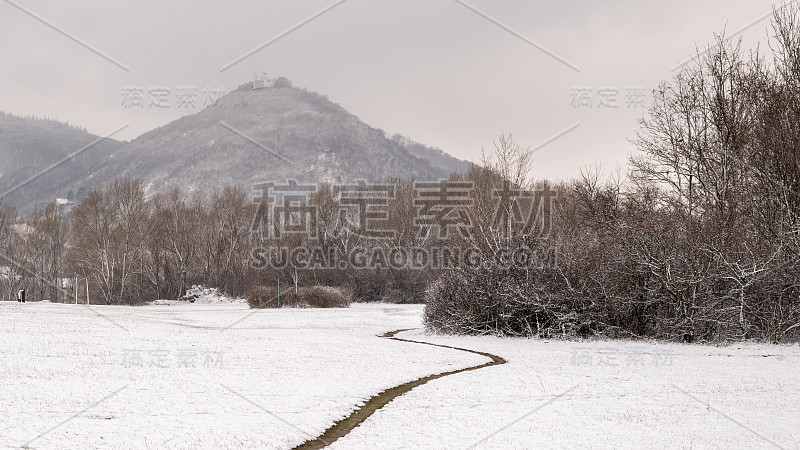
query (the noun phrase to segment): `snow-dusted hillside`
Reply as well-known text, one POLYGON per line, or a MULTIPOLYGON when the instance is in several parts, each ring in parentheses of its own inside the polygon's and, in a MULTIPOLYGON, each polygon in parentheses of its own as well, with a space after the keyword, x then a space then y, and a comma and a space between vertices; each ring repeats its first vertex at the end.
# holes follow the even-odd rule
POLYGON ((249 188, 257 182, 295 180, 308 182, 327 181, 382 180, 389 176, 415 177, 419 179, 436 180, 446 177, 450 172, 467 168, 466 163, 410 141, 414 149, 413 153, 401 142, 387 138, 384 132, 369 126, 324 96, 293 87, 286 82, 275 87, 256 90, 248 83, 222 97, 217 105, 213 105, 144 134, 106 158, 91 179, 75 183, 105 183, 122 176, 141 179, 155 193, 176 186, 193 189, 232 184, 249 188))
POLYGON ((124 144, 110 138, 99 141, 100 137, 89 133, 84 129, 54 120, 15 116, 0 111, 0 198, 6 193, 11 192, 3 201, 13 203, 24 212, 29 212, 36 207, 42 207, 58 197, 69 197, 76 198, 79 194, 77 188, 73 189, 75 180, 86 180, 102 160, 124 144), (24 182, 61 161, 65 162, 30 182, 24 182), (72 159, 64 161, 69 155, 77 153, 72 159))
POLYGON ((162 192, 174 186, 190 189, 219 187, 225 184, 239 185, 249 189, 256 182, 296 180, 309 182, 328 181, 383 180, 388 177, 414 177, 425 180, 439 180, 454 171, 464 171, 470 164, 408 139, 389 139, 383 131, 369 126, 325 96, 294 87, 286 80, 274 87, 256 90, 248 83, 222 97, 219 102, 146 133, 129 143, 108 139, 79 151, 99 138, 79 128, 49 120, 18 117, 0 112, 0 194, 76 152, 76 156, 7 198, 26 213, 60 197, 78 198, 92 186, 109 183, 120 177, 139 178, 149 189, 149 193, 162 192))

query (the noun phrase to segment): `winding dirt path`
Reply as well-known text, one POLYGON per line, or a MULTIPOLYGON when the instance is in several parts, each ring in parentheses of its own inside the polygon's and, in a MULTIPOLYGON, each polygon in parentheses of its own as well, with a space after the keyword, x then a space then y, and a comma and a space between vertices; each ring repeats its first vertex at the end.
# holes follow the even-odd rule
POLYGON ((317 438, 307 441, 294 449, 301 450, 322 449, 348 434, 375 413, 396 398, 418 387, 436 379, 464 372, 472 371, 507 363, 505 359, 496 355, 462 348, 424 342, 405 339, 394 337, 400 333, 414 329, 401 329, 383 334, 380 337, 398 341, 446 348, 480 355, 490 358, 491 361, 481 365, 428 376, 390 388, 379 393, 367 400, 365 404, 357 409, 348 416, 338 421, 317 438))

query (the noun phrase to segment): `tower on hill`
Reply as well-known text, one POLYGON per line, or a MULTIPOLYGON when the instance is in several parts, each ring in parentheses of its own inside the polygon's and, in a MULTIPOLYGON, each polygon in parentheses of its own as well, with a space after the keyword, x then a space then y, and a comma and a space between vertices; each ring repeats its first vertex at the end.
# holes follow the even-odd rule
POLYGON ((260 75, 256 72, 254 72, 253 85, 253 90, 268 88, 274 87, 276 83, 277 79, 269 78, 264 72, 260 75))

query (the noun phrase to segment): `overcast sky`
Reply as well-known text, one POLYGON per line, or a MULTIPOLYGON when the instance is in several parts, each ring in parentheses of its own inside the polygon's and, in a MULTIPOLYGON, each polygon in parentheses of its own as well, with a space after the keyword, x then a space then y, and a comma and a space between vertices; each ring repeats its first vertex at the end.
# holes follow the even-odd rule
POLYGON ((46 116, 82 126, 102 136, 129 122, 130 126, 113 137, 126 140, 201 108, 205 87, 232 89, 252 79, 254 71, 290 78, 296 86, 324 94, 372 126, 403 135, 474 162, 500 132, 511 132, 519 142, 535 148, 562 135, 537 151, 535 175, 539 178, 563 178, 578 175, 580 168, 599 161, 608 167, 625 164, 638 118, 646 110, 627 105, 635 97, 628 87, 640 86, 650 90, 673 75, 672 69, 726 27, 730 34, 752 24, 742 35, 748 46, 766 35, 769 20, 753 23, 782 2, 765 0, 580 1, 398 0, 347 0, 221 72, 224 67, 335 3, 331 0, 206 2, 202 1, 110 1, 0 0, 0 110, 19 115, 46 116), (170 107, 125 108, 122 104, 122 86, 140 86, 146 91, 159 85, 171 89, 170 107), (197 109, 176 107, 177 86, 198 86, 197 109), (593 107, 572 104, 579 87, 593 107), (609 100, 617 99, 618 108, 599 106, 603 87, 609 100))

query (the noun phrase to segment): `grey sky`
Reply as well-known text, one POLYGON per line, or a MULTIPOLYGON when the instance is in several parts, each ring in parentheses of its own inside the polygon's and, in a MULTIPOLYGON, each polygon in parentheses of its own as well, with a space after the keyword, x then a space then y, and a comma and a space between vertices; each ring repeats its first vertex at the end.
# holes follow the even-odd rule
MULTIPOLYGON (((599 161, 609 167, 625 163, 638 118, 645 110, 626 106, 626 86, 643 86, 649 90, 671 75, 671 69, 726 26, 730 33, 757 20, 782 2, 765 0, 645 1, 465 1, 580 69, 580 73, 453 0, 349 0, 220 74, 220 68, 332 4, 334 0, 209 2, 197 1, 156 2, 12 0, 125 66, 126 71, 34 19, 4 0, 0 0, 0 109, 19 115, 47 116, 86 127, 90 132, 103 135, 130 121, 130 126, 115 138, 128 139, 199 109, 177 109, 173 93, 178 85, 199 87, 198 108, 202 107, 202 90, 207 86, 231 89, 252 79, 253 71, 288 77, 296 85, 328 96, 369 124, 442 149, 464 159, 475 160, 501 131, 511 131, 519 142, 535 147, 579 123, 578 127, 536 153, 536 177, 559 178, 575 176, 581 167, 599 161), (172 91, 170 108, 124 108, 121 104, 122 86, 167 87, 172 91), (594 108, 571 106, 573 87, 584 86, 592 89, 594 108), (618 109, 598 108, 601 87, 619 88, 618 109)), ((767 19, 743 33, 746 44, 766 36, 767 19)))

